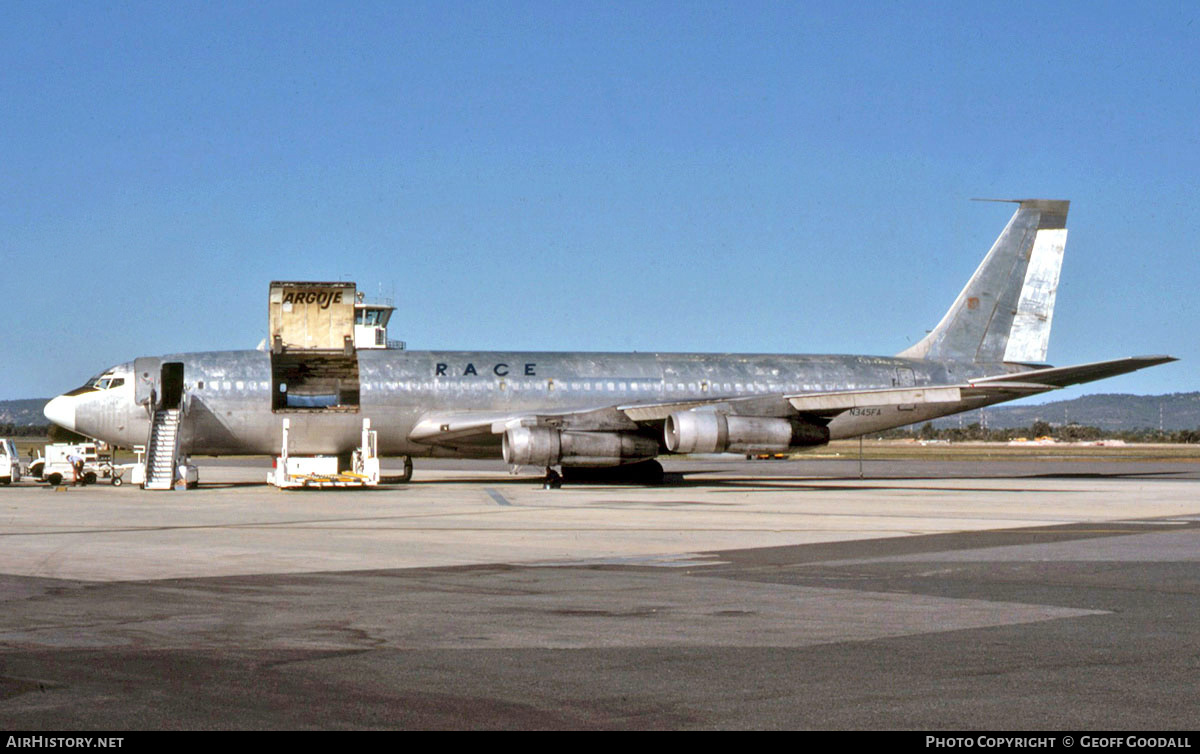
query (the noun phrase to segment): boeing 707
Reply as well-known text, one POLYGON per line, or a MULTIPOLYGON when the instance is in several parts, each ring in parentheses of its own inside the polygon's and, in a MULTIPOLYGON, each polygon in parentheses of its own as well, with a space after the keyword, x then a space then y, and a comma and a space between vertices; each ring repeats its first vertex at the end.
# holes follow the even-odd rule
MULTIPOLYGON (((415 351, 394 348, 358 348, 313 361, 279 346, 262 350, 185 353, 136 359, 110 368, 81 387, 49 401, 44 414, 58 426, 122 447, 153 443, 157 428, 173 421, 172 459, 189 455, 279 455, 281 420, 290 419, 289 453, 347 456, 359 445, 364 417, 378 433, 378 453, 387 456, 479 458, 501 457, 511 465, 543 467, 549 479, 607 469, 627 471, 644 479, 662 475, 658 457, 674 454, 780 452, 813 447, 1125 373, 1174 360, 1168 356, 1143 356, 1061 367, 1045 364, 1066 234, 1067 200, 1015 200, 1017 210, 940 322, 917 343, 893 356, 654 353, 415 351)), ((338 293, 311 294, 317 307, 338 293)))

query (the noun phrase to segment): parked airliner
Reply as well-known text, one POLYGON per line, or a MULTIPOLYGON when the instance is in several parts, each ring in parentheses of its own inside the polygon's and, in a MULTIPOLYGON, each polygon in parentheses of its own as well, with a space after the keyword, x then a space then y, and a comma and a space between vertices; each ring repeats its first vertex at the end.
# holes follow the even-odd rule
POLYGON ((290 418, 290 453, 347 456, 360 442, 363 418, 377 430, 380 455, 421 457, 502 457, 511 465, 544 467, 549 477, 614 467, 661 476, 657 457, 671 454, 775 452, 811 447, 1120 374, 1174 360, 1168 356, 1145 356, 1063 367, 1045 364, 1066 234, 1067 200, 1015 200, 1016 211, 939 324, 918 342, 894 356, 659 353, 413 351, 394 348, 356 349, 345 369, 319 377, 317 367, 287 363, 269 349, 178 354, 141 358, 112 367, 82 386, 47 403, 45 416, 59 426, 123 447, 148 443, 153 425, 172 411, 178 424, 177 454, 279 454, 282 418, 290 418))

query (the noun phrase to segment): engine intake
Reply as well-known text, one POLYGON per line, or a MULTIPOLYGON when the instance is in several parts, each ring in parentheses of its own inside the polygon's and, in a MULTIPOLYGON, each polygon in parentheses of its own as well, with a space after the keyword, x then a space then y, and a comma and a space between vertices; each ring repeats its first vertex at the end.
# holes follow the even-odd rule
POLYGON ((709 411, 679 411, 667 416, 664 428, 665 446, 673 453, 706 453, 766 451, 777 452, 796 447, 809 447, 828 443, 830 435, 827 427, 815 423, 789 418, 740 416, 709 411))
POLYGON ((560 464, 570 466, 605 467, 637 462, 654 458, 659 452, 659 444, 653 439, 630 433, 618 432, 590 432, 566 431, 543 427, 518 427, 507 428, 502 439, 504 461, 510 464, 548 467, 560 464))

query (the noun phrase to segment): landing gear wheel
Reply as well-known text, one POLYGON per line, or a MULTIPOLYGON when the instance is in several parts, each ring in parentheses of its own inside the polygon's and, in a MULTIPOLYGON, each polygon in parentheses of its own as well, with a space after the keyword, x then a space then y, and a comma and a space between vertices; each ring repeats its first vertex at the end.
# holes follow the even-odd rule
POLYGON ((552 489, 559 489, 562 485, 562 477, 552 468, 546 468, 546 475, 543 484, 543 489, 549 490, 552 489))
POLYGON ((403 456, 403 472, 397 480, 401 483, 406 483, 411 481, 413 472, 413 465, 411 456, 403 456))

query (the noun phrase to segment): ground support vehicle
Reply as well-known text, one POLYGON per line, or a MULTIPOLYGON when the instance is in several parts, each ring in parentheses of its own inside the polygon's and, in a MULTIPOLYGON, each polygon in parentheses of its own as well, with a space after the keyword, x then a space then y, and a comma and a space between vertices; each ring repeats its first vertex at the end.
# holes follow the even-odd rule
POLYGON ((73 483, 80 481, 85 484, 95 483, 101 476, 107 473, 101 463, 96 443, 58 443, 44 445, 44 456, 34 460, 30 465, 30 474, 53 486, 68 482, 73 483), (76 453, 84 459, 82 476, 77 481, 75 469, 67 458, 76 453))
POLYGON ((15 443, 9 438, 0 438, 0 484, 6 485, 16 481, 20 481, 22 474, 22 467, 15 443))
POLYGON ((376 431, 370 429, 370 419, 364 419, 362 426, 361 446, 351 455, 349 468, 340 468, 340 459, 336 456, 288 456, 288 435, 290 427, 290 419, 286 418, 282 422, 282 454, 274 459, 274 468, 267 476, 267 482, 282 489, 302 488, 364 487, 378 485, 380 478, 380 471, 376 431))

